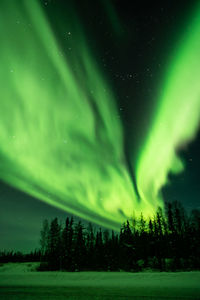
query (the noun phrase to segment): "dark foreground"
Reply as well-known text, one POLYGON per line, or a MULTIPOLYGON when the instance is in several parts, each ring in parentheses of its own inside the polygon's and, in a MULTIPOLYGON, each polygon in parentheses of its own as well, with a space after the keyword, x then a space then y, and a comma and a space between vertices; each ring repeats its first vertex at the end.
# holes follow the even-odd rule
POLYGON ((187 300, 194 299, 200 300, 200 296, 199 292, 191 289, 186 292, 179 289, 171 289, 173 290, 158 288, 148 288, 150 289, 142 288, 116 288, 108 287, 106 288, 90 287, 42 287, 1 287, 0 292, 0 300, 21 300, 28 299, 26 300, 39 299, 51 299, 49 300, 57 299, 62 300, 66 299, 79 300, 95 300, 104 299, 102 300, 118 299, 122 300, 129 299, 139 300, 144 299, 155 299, 159 300, 170 299, 172 300, 183 299, 187 300))
POLYGON ((200 272, 157 273, 152 272, 146 273, 104 272, 78 272, 74 273, 60 272, 25 272, 21 273, 5 272, 0 272, 0 300, 14 300, 51 299, 73 299, 87 300, 108 299, 156 299, 160 300, 165 299, 183 299, 188 300, 193 299, 200 300, 200 272))

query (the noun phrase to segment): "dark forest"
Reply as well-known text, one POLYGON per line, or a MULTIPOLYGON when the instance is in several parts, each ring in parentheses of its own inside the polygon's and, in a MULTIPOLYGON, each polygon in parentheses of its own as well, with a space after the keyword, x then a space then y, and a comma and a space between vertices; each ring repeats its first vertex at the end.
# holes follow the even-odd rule
POLYGON ((60 225, 58 218, 54 218, 51 222, 44 220, 40 238, 40 250, 29 253, 25 255, 18 252, 0 252, 0 262, 35 261, 40 261, 38 271, 53 271, 57 270, 64 271, 129 271, 134 272, 152 269, 163 271, 196 270, 200 270, 200 210, 193 210, 188 216, 180 203, 175 202, 166 204, 165 213, 160 207, 153 219, 144 220, 142 213, 139 219, 133 218, 122 225, 119 234, 113 231, 98 229, 91 224, 85 226, 81 221, 75 223, 73 217, 67 217, 64 227, 60 225))

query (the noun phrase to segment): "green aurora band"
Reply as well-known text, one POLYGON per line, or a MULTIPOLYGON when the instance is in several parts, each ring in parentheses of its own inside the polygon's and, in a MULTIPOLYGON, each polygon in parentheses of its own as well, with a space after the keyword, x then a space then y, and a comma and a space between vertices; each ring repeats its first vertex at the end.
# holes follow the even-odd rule
POLYGON ((75 17, 68 20, 64 28, 67 48, 67 53, 58 43, 39 3, 33 0, 16 0, 12 1, 0 0, 0 11, 1 64, 0 73, 1 91, 0 110, 1 114, 0 133, 0 179, 51 205, 102 225, 118 230, 122 222, 134 214, 138 216, 142 212, 145 217, 152 215, 158 207, 164 205, 159 191, 166 184, 169 171, 177 172, 183 169, 183 165, 176 154, 176 148, 194 138, 199 124, 200 100, 200 62, 199 58, 200 48, 200 11, 186 34, 170 66, 150 129, 141 152, 138 156, 136 172, 136 180, 140 198, 138 200, 126 162, 124 151, 123 130, 116 106, 114 96, 94 58, 89 48, 81 25, 75 17))
POLYGON ((177 151, 181 148, 185 147, 188 142, 195 138, 200 124, 200 4, 195 9, 194 14, 191 19, 191 22, 187 24, 184 34, 175 49, 164 82, 158 105, 153 117, 152 125, 149 131, 149 135, 144 144, 138 160, 136 171, 137 183, 138 190, 141 198, 152 203, 158 198, 162 187, 168 183, 168 173, 176 174, 184 170, 184 164, 180 157, 178 157, 177 151))

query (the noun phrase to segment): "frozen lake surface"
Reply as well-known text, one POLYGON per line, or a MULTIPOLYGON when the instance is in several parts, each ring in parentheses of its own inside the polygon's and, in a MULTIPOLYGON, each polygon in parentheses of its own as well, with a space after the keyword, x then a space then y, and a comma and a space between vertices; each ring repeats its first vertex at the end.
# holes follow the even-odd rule
POLYGON ((174 273, 168 272, 145 272, 139 273, 117 272, 77 272, 73 273, 67 272, 37 272, 33 271, 36 265, 32 263, 19 263, 13 264, 9 263, 0 267, 0 300, 47 299, 79 299, 83 300, 112 299, 160 299, 183 299, 188 300, 193 299, 200 300, 200 272, 178 272, 174 273))

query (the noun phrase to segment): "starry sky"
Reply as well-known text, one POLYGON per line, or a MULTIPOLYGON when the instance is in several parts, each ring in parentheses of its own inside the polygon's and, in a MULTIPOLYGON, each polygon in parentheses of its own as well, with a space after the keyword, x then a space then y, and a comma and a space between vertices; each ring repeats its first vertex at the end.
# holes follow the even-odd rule
MULTIPOLYGON (((124 149, 132 180, 136 186, 136 180, 134 171, 131 167, 130 156, 135 157, 142 147, 141 140, 148 133, 151 116, 151 112, 154 108, 157 95, 163 78, 168 66, 168 59, 174 49, 177 40, 182 31, 186 21, 196 2, 197 1, 182 1, 178 4, 174 1, 168 1, 148 4, 144 1, 113 0, 109 1, 103 0, 93 1, 88 0, 84 1, 74 1, 76 10, 84 26, 84 30, 89 44, 93 52, 97 63, 106 75, 106 79, 114 92, 118 116, 122 122, 124 131, 124 149)), ((42 222, 45 218, 50 219, 57 217, 64 221, 67 215, 71 215, 60 209, 49 205, 11 186, 1 180, 0 185, 0 226, 1 230, 0 249, 12 249, 28 251, 39 246, 39 234, 42 222)), ((199 156, 200 144, 200 131, 194 140, 177 151, 186 165, 184 171, 177 175, 169 174, 169 182, 162 190, 165 201, 179 200, 188 211, 195 208, 200 208, 200 177, 199 172, 200 160, 199 156)), ((67 52, 74 52, 73 46, 66 46, 66 35, 73 35, 73 29, 65 31, 65 22, 70 3, 63 0, 45 0, 40 3, 59 45, 67 52)))

